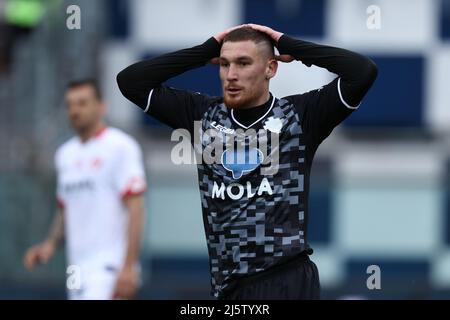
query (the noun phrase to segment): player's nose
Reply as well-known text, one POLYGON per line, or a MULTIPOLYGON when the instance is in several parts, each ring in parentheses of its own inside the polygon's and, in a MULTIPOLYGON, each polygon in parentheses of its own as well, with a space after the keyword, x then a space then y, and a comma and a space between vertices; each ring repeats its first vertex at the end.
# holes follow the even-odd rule
POLYGON ((226 75, 226 79, 229 81, 233 81, 237 80, 238 76, 236 67, 233 66, 233 64, 231 64, 226 75))

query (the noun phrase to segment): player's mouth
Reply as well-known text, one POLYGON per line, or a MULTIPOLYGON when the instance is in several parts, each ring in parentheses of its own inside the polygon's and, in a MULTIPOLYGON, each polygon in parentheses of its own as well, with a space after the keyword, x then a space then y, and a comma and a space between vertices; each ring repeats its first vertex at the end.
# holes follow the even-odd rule
POLYGON ((71 116, 70 119, 71 122, 74 123, 78 123, 80 121, 80 117, 76 116, 71 116))
POLYGON ((228 87, 226 90, 229 95, 236 95, 240 93, 243 89, 235 87, 228 87))

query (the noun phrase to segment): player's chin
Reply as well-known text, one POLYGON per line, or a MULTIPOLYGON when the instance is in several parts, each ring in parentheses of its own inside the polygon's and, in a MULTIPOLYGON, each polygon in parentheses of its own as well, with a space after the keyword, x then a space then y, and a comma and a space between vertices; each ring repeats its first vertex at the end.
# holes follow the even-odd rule
POLYGON ((239 94, 231 95, 227 93, 224 96, 224 101, 225 105, 229 108, 236 109, 242 108, 245 104, 245 99, 243 99, 242 94, 239 94))
POLYGON ((77 132, 81 132, 85 131, 90 127, 87 124, 80 120, 74 120, 76 121, 71 121, 71 125, 73 129, 77 132))
POLYGON ((71 119, 70 122, 71 125, 74 130, 78 131, 83 129, 83 124, 77 119, 71 119))

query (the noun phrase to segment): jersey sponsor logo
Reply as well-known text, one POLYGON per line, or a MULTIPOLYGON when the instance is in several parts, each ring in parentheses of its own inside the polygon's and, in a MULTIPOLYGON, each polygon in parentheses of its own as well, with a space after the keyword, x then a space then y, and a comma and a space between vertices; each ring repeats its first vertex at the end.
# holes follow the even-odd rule
MULTIPOLYGON (((233 179, 240 179, 243 175, 256 169, 264 162, 264 155, 262 151, 256 148, 250 149, 246 147, 244 148, 232 149, 228 149, 222 154, 221 161, 223 167, 232 173, 233 179)), ((233 183, 227 186, 222 182, 220 186, 215 181, 214 183, 212 193, 212 198, 220 198, 224 200, 226 195, 233 200, 240 200, 244 195, 249 199, 256 195, 260 196, 264 193, 273 194, 273 191, 267 178, 263 178, 259 186, 255 190, 250 181, 247 181, 245 186, 239 183, 233 183)))
POLYGON ((64 191, 68 193, 80 192, 85 191, 90 191, 94 190, 94 182, 90 180, 82 180, 78 181, 70 182, 64 184, 63 187, 64 191))
POLYGON ((214 181, 211 198, 220 198, 225 201, 225 195, 227 195, 230 199, 235 200, 239 200, 245 195, 247 199, 252 199, 255 195, 262 196, 265 192, 269 195, 273 195, 273 190, 267 178, 263 178, 259 186, 255 190, 249 180, 245 186, 239 183, 233 183, 227 186, 222 182, 220 186, 214 181))
POLYGON ((234 134, 235 132, 235 130, 233 129, 227 128, 219 124, 218 125, 216 121, 214 121, 209 125, 215 129, 226 134, 234 134))
POLYGON ((242 177, 244 173, 247 173, 252 171, 259 167, 259 165, 263 162, 264 158, 263 152, 256 148, 249 149, 245 147, 246 148, 233 149, 229 149, 225 151, 222 155, 221 160, 222 166, 227 170, 232 172, 233 179, 238 179, 242 177))
POLYGON ((277 134, 280 134, 283 126, 283 120, 279 118, 271 117, 267 119, 264 124, 264 129, 277 134))

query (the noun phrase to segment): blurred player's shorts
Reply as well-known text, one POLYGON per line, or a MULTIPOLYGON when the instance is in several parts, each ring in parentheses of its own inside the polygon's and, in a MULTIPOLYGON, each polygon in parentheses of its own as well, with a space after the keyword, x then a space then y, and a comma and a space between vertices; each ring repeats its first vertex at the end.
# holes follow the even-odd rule
MULTIPOLYGON (((118 267, 103 264, 96 266, 91 265, 87 267, 80 268, 79 278, 74 281, 68 280, 66 284, 67 296, 69 300, 109 300, 113 299, 114 291, 117 280, 120 270, 118 267)), ((141 267, 137 266, 139 274, 141 275, 141 267)), ((141 280, 139 286, 143 285, 141 280)), ((70 276, 77 276, 73 274, 70 276)))

